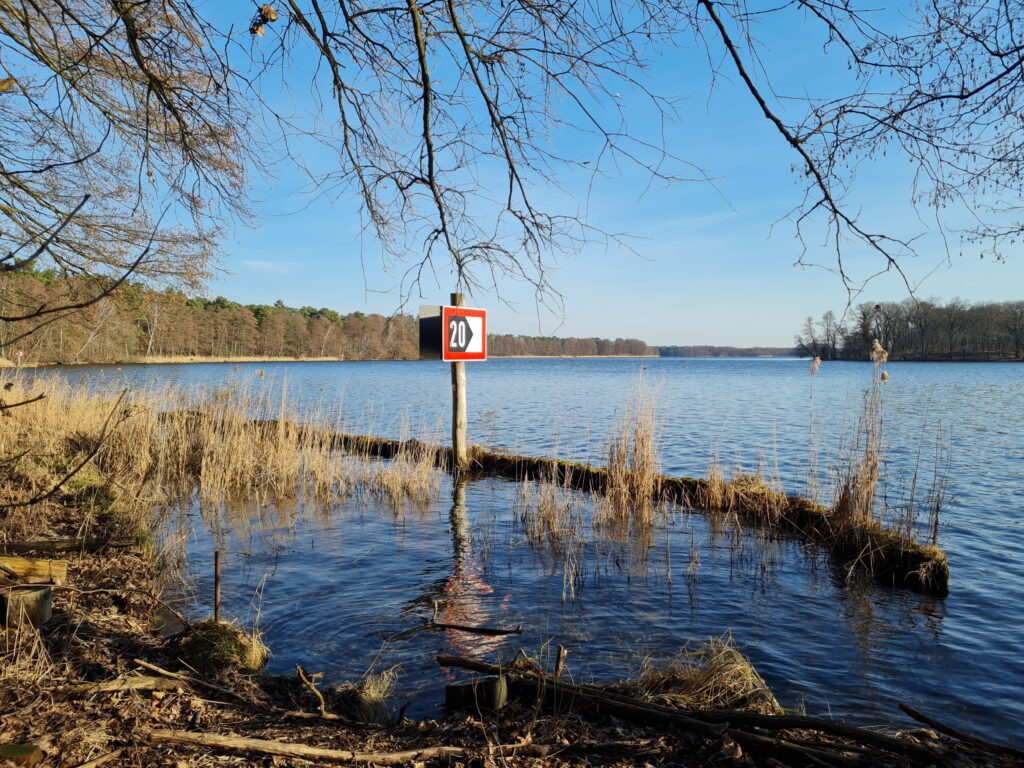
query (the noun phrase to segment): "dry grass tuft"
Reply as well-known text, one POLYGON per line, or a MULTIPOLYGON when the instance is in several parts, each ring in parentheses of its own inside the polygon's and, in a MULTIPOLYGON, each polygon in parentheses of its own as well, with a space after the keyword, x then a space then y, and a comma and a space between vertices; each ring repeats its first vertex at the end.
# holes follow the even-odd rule
POLYGON ((248 631, 236 625, 216 622, 211 618, 192 626, 193 630, 183 644, 184 659, 193 667, 201 672, 218 677, 231 668, 235 668, 248 673, 255 673, 262 669, 269 659, 269 651, 262 641, 258 630, 248 631))
POLYGON ((645 666, 638 679, 621 685, 640 698, 687 710, 735 709, 752 711, 764 714, 780 714, 784 711, 766 683, 746 657, 736 647, 729 633, 719 638, 714 638, 696 648, 684 647, 669 664, 655 666, 645 666))
POLYGON ((369 674, 356 683, 345 683, 333 686, 325 693, 325 700, 331 709, 341 714, 345 714, 363 722, 383 725, 390 723, 391 717, 389 704, 395 692, 400 666, 394 666, 377 674, 369 674))

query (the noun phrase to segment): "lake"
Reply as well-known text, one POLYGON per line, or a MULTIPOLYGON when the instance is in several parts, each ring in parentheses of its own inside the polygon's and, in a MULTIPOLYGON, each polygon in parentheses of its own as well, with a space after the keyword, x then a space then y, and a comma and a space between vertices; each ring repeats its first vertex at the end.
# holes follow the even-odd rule
MULTIPOLYGON (((936 599, 845 578, 822 553, 795 538, 764 542, 756 533, 717 528, 704 514, 674 511, 656 526, 648 541, 593 540, 582 550, 574 577, 567 580, 562 561, 530 542, 516 521, 517 483, 483 479, 456 490, 446 478, 432 503, 398 510, 362 499, 324 510, 299 503, 288 508, 252 510, 249 524, 235 527, 196 508, 184 512, 193 529, 187 548, 196 615, 212 611, 212 550, 224 551, 224 612, 245 621, 257 616, 273 655, 270 672, 290 674, 296 662, 337 682, 400 663, 399 701, 411 701, 409 714, 437 713, 446 676, 432 661, 437 652, 509 658, 518 650, 550 659, 557 643, 567 647, 569 668, 577 680, 609 680, 625 676, 687 644, 730 632, 785 705, 862 724, 908 723, 895 706, 899 700, 981 736, 1024 745, 1024 545, 1024 366, 1012 364, 889 363, 885 391, 885 497, 896 506, 918 466, 923 486, 948 447, 949 491, 939 542, 950 558, 950 594, 936 599), (435 599, 464 623, 524 627, 523 635, 499 638, 421 631, 386 640, 429 619, 435 599)), ((805 359, 517 359, 468 364, 470 441, 526 454, 568 457, 601 465, 604 440, 640 379, 657 391, 661 463, 665 475, 705 476, 713 455, 727 471, 766 464, 792 494, 805 488, 811 410, 825 488, 828 466, 843 435, 851 436, 874 368, 868 363, 826 362, 812 380, 805 359)), ((296 408, 324 408, 341 431, 447 441, 450 398, 448 365, 429 362, 342 362, 82 367, 36 371, 101 388, 214 385, 237 380, 273 394, 283 391, 296 408)))

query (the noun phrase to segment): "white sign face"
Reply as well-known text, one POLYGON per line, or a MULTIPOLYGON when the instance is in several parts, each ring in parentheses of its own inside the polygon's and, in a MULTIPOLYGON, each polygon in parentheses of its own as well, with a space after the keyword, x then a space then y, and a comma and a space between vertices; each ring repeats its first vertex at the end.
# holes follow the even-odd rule
POLYGON ((457 353, 478 354, 483 351, 482 341, 483 337, 483 319, 479 317, 465 316, 455 316, 448 319, 448 351, 457 353))

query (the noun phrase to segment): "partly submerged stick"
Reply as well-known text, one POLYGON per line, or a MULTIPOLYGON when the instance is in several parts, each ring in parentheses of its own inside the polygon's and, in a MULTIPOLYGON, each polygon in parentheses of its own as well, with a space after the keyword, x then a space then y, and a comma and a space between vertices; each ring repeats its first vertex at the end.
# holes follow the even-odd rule
POLYGON ((1024 751, 1004 745, 987 741, 944 724, 926 715, 901 701, 898 705, 901 710, 912 718, 962 742, 967 743, 988 750, 1002 753, 1024 759, 1024 751))
POLYGON ((514 628, 509 629, 501 628, 494 628, 437 622, 436 618, 440 601, 434 599, 433 604, 433 612, 431 617, 429 626, 433 628, 454 630, 488 636, 502 636, 516 634, 522 634, 523 630, 521 624, 514 628))

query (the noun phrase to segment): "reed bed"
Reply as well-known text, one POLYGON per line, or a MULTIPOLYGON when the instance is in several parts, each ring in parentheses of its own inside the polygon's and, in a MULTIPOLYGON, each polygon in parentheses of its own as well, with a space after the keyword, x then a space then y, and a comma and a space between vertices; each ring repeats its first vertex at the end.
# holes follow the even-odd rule
POLYGON ((516 522, 525 534, 528 544, 539 553, 550 553, 560 569, 563 583, 562 598, 563 603, 575 600, 582 582, 584 551, 590 535, 584 508, 584 498, 579 492, 563 483, 556 482, 550 472, 537 480, 524 479, 516 491, 514 509, 516 522))
POLYGON ((394 507, 408 500, 420 504, 435 496, 439 486, 437 449, 423 441, 402 441, 388 461, 382 461, 352 445, 340 444, 322 411, 299 415, 284 392, 271 396, 244 384, 198 391, 170 388, 115 395, 73 387, 60 379, 38 380, 27 386, 18 376, 7 380, 3 396, 8 404, 26 403, 3 412, 6 429, 0 431, 0 453, 5 482, 0 485, 0 541, 41 537, 39 509, 49 501, 83 509, 78 531, 82 537, 101 527, 107 537, 148 537, 158 516, 196 498, 204 509, 256 509, 307 502, 325 508, 356 496, 385 500, 394 507))

